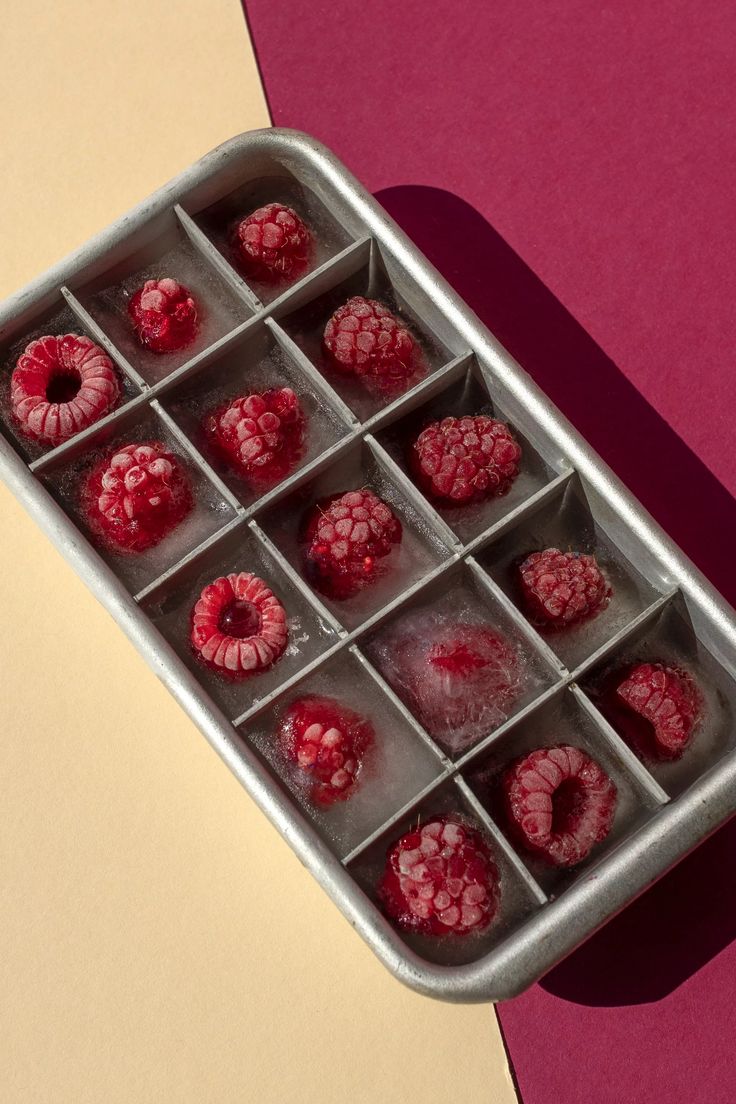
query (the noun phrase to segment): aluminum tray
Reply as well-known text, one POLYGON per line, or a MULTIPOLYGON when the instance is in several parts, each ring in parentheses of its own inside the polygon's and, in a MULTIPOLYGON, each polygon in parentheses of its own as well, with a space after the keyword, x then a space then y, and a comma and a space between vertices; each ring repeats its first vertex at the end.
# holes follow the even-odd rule
POLYGON ((521 992, 704 838, 736 810, 736 760, 731 722, 736 648, 734 613, 362 187, 324 147, 300 132, 268 130, 242 134, 216 149, 0 308, 0 474, 111 614, 349 920, 397 978, 421 992, 454 1001, 500 1000, 521 992), (467 603, 482 605, 518 639, 531 660, 534 691, 506 723, 456 760, 437 747, 380 676, 380 631, 407 606, 442 604, 462 592, 467 603), (501 871, 504 907, 501 920, 481 939, 441 943, 401 936, 373 904, 370 891, 386 844, 420 813, 452 807, 474 817, 492 838, 501 871), (615 777, 622 799, 611 839, 575 874, 550 874, 513 849, 484 804, 484 776, 521 749, 567 737, 589 746, 615 777), (203 505, 197 525, 136 566, 94 549, 74 511, 71 487, 85 452, 128 433, 150 434, 153 423, 188 459, 203 505), (288 772, 274 757, 266 737, 269 720, 294 687, 328 679, 369 697, 392 737, 388 774, 366 787, 368 797, 381 791, 381 808, 364 799, 358 815, 318 816, 297 801, 288 772), (343 489, 358 477, 379 484, 402 517, 410 551, 398 583, 345 613, 314 595, 296 567, 292 546, 295 507, 326 487, 343 489), (209 390, 241 376, 266 377, 275 365, 308 394, 317 437, 302 467, 283 484, 254 502, 215 473, 193 439, 193 414, 209 390), (18 351, 32 335, 80 328, 109 351, 126 381, 126 401, 105 419, 52 451, 28 448, 7 423, 7 380, 18 351), (417 492, 402 463, 400 423, 422 408, 467 413, 480 403, 508 418, 525 444, 525 468, 512 493, 478 514, 441 515, 417 492), (255 561, 298 617, 302 632, 290 656, 260 680, 225 689, 192 662, 180 624, 201 580, 236 562, 246 569, 255 561), (670 656, 699 671, 709 705, 705 728, 680 763, 646 770, 599 713, 594 694, 605 665, 633 655, 670 656), (336 391, 319 369, 318 331, 332 305, 356 290, 390 297, 423 337, 432 372, 416 388, 384 408, 346 390, 336 391), (607 612, 571 637, 543 640, 516 609, 505 566, 536 539, 595 549, 615 577, 616 595, 607 612), (278 298, 263 303, 227 263, 222 234, 229 212, 282 198, 306 210, 321 238, 319 266, 278 298), (207 333, 188 358, 155 359, 131 348, 105 288, 151 273, 165 254, 164 273, 195 284, 208 309, 207 333))

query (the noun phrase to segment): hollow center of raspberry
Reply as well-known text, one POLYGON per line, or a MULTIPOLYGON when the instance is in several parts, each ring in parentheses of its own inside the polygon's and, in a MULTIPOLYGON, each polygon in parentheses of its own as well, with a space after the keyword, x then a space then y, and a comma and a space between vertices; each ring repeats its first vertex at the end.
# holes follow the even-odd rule
POLYGON ((51 403, 68 403, 76 397, 81 387, 81 380, 78 374, 71 372, 59 372, 52 374, 46 389, 46 399, 51 403))
POLYGON ((573 829, 576 822, 582 811, 585 799, 584 790, 578 779, 568 779, 561 783, 553 795, 552 800, 552 833, 564 833, 573 829))
POLYGON ((218 627, 227 636, 242 639, 255 635, 260 629, 261 619, 258 609, 254 604, 246 600, 235 599, 224 608, 219 618, 218 627))
POLYGON ((450 674, 465 676, 485 665, 483 657, 463 644, 459 644, 452 647, 442 646, 437 647, 431 656, 431 662, 434 667, 450 674))

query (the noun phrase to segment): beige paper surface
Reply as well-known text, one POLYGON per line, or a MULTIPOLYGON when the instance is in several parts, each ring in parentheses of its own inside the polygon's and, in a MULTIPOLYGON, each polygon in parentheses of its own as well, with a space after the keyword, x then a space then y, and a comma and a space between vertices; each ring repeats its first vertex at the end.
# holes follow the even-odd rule
MULTIPOLYGON (((2 825, 0 829, 0 1096, 4 1104, 227 1104, 244 1101, 272 1104, 445 1102, 508 1104, 515 1101, 492 1008, 444 1006, 414 995, 391 979, 288 850, 110 619, 5 489, 0 485, 0 643, 2 825)), ((238 131, 269 123, 238 0, 133 0, 117 5, 79 0, 56 6, 27 1, 5 8, 0 46, 0 126, 3 172, 0 212, 0 297, 13 291, 214 145, 238 131)))

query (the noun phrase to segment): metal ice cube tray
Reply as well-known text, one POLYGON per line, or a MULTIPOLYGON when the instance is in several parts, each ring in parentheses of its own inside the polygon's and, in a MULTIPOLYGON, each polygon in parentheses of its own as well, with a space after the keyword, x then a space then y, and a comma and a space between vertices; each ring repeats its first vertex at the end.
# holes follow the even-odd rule
POLYGON ((317 142, 295 131, 271 130, 242 134, 219 147, 0 308, 0 468, 4 479, 97 596, 356 929, 397 977, 421 992, 453 1001, 502 1000, 527 987, 724 821, 736 808, 736 760, 731 713, 735 701, 736 625, 733 612, 339 161, 317 142), (507 721, 454 759, 431 739, 381 675, 382 635, 399 618, 418 608, 479 610, 516 640, 528 659, 529 689, 507 721), (403 936, 379 911, 372 897, 387 845, 423 814, 454 809, 475 820, 489 836, 501 872, 501 917, 483 937, 443 941, 403 936), (561 873, 541 867, 510 844, 488 801, 487 778, 524 749, 568 741, 587 748, 615 778, 619 793, 618 812, 610 838, 576 871, 561 873), (132 561, 92 546, 74 498, 85 457, 112 442, 163 436, 185 458, 195 485, 198 509, 162 546, 132 561), (62 445, 46 452, 23 441, 8 419, 8 380, 18 354, 33 336, 84 331, 110 353, 125 382, 124 401, 109 416, 62 445), (367 483, 389 500, 405 527, 401 563, 394 574, 344 607, 316 596, 299 571, 295 532, 300 514, 318 495, 367 483), (509 421, 524 446, 523 471, 508 495, 479 508, 450 513, 433 508, 408 477, 402 443, 427 413, 471 413, 483 408, 509 421), (198 445, 197 418, 219 396, 237 393, 238 382, 268 387, 281 378, 301 393, 310 421, 309 449, 296 473, 258 500, 214 470, 198 445), (341 694, 371 714, 380 736, 380 762, 352 800, 327 812, 308 807, 269 737, 281 709, 304 687, 341 694), (272 670, 239 684, 223 683, 195 663, 187 641, 187 615, 203 584, 232 568, 255 570, 274 586, 292 619, 291 648, 272 670), (688 752, 675 764, 645 768, 596 707, 596 690, 606 669, 634 657, 669 658, 697 672, 707 703, 706 722, 688 752), (319 335, 332 309, 354 292, 373 294, 397 308, 421 338, 430 372, 417 386, 387 406, 322 374, 319 335), (546 544, 595 551, 616 587, 609 609, 581 629, 543 639, 520 613, 509 579, 509 565, 520 553, 546 544), (228 262, 224 230, 233 215, 274 199, 289 202, 305 215, 319 235, 318 267, 275 299, 244 283, 228 262), (124 293, 152 274, 178 276, 201 299, 207 320, 197 345, 181 354, 158 358, 133 345, 119 307, 124 293))

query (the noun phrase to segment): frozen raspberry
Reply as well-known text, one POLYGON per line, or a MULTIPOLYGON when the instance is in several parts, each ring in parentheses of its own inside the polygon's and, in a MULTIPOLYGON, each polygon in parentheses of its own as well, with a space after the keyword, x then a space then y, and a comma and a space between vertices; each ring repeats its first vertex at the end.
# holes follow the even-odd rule
POLYGON ((604 696, 603 708, 626 741, 644 758, 656 760, 669 760, 679 758, 690 741, 702 718, 702 696, 692 676, 686 671, 659 663, 644 662, 613 676, 609 693, 604 696))
POLYGON ((514 645, 498 631, 485 624, 450 621, 428 611, 399 622, 385 639, 382 648, 382 665, 389 682, 405 700, 427 731, 454 754, 486 735, 506 720, 511 709, 523 691, 525 683, 525 662, 514 645))
POLYGON ((551 628, 563 628, 595 616, 607 607, 613 592, 594 556, 577 552, 564 552, 553 547, 528 555, 518 568, 521 591, 528 615, 535 624, 551 628))
POLYGON ((348 799, 358 786, 358 777, 364 756, 374 739, 373 728, 368 720, 333 698, 318 696, 306 696, 298 699, 290 706, 279 724, 278 735, 283 751, 310 779, 310 796, 316 802, 324 806, 348 799))
POLYGON ((381 562, 401 540, 402 526, 387 504, 370 490, 361 489, 334 496, 315 505, 306 518, 303 534, 305 574, 314 587, 328 597, 339 600, 349 598, 384 573, 386 565, 381 562))
POLYGON ((187 475, 179 460, 161 442, 130 444, 118 449, 94 468, 83 486, 81 496, 82 508, 92 528, 117 550, 138 553, 156 545, 174 529, 191 510, 193 503, 192 493, 187 475))
POLYGON ((203 589, 193 610, 190 640, 200 660, 227 677, 236 678, 266 670, 281 656, 287 646, 288 632, 284 607, 263 580, 248 571, 217 578, 203 589))
POLYGON ((11 378, 11 407, 13 415, 25 436, 51 446, 59 445, 107 414, 117 402, 120 392, 117 374, 108 355, 87 337, 72 334, 45 336, 31 342, 19 358, 11 378))
POLYGON ((236 397, 226 406, 205 419, 204 428, 213 450, 245 480, 256 485, 271 485, 285 477, 302 454, 305 419, 298 398, 289 387, 236 397))
POLYGON ((433 816, 400 839, 389 849, 385 871, 378 887, 378 895, 386 912, 402 929, 440 936, 463 936, 484 930, 496 916, 499 903, 499 877, 490 849, 479 831, 455 816, 433 816))
POLYGON ((198 313, 195 301, 188 289, 170 277, 159 280, 148 280, 131 298, 128 311, 140 343, 154 353, 163 354, 183 349, 194 341, 199 329, 198 313))
POLYGON ((305 272, 311 261, 313 250, 313 239, 310 230, 294 210, 280 203, 271 203, 256 210, 236 224, 232 233, 232 247, 239 267, 247 277, 265 283, 280 283, 294 280, 305 272))
POLYGON ((458 417, 448 417, 430 424, 419 435, 410 450, 410 465, 421 487, 434 499, 450 503, 463 504, 502 495, 507 492, 518 474, 521 449, 507 425, 486 415, 458 417))
POLYGON ((427 372, 420 348, 407 327, 386 307, 378 301, 355 295, 335 311, 327 323, 324 333, 323 344, 328 360, 332 367, 343 374, 356 377, 372 389, 389 394, 397 394, 404 391, 427 372))
POLYGON ((569 867, 579 863, 609 834, 615 813, 617 792, 615 784, 595 761, 575 746, 563 745, 536 750, 519 760, 505 772, 502 782, 507 816, 513 833, 528 850, 554 866, 569 867))

